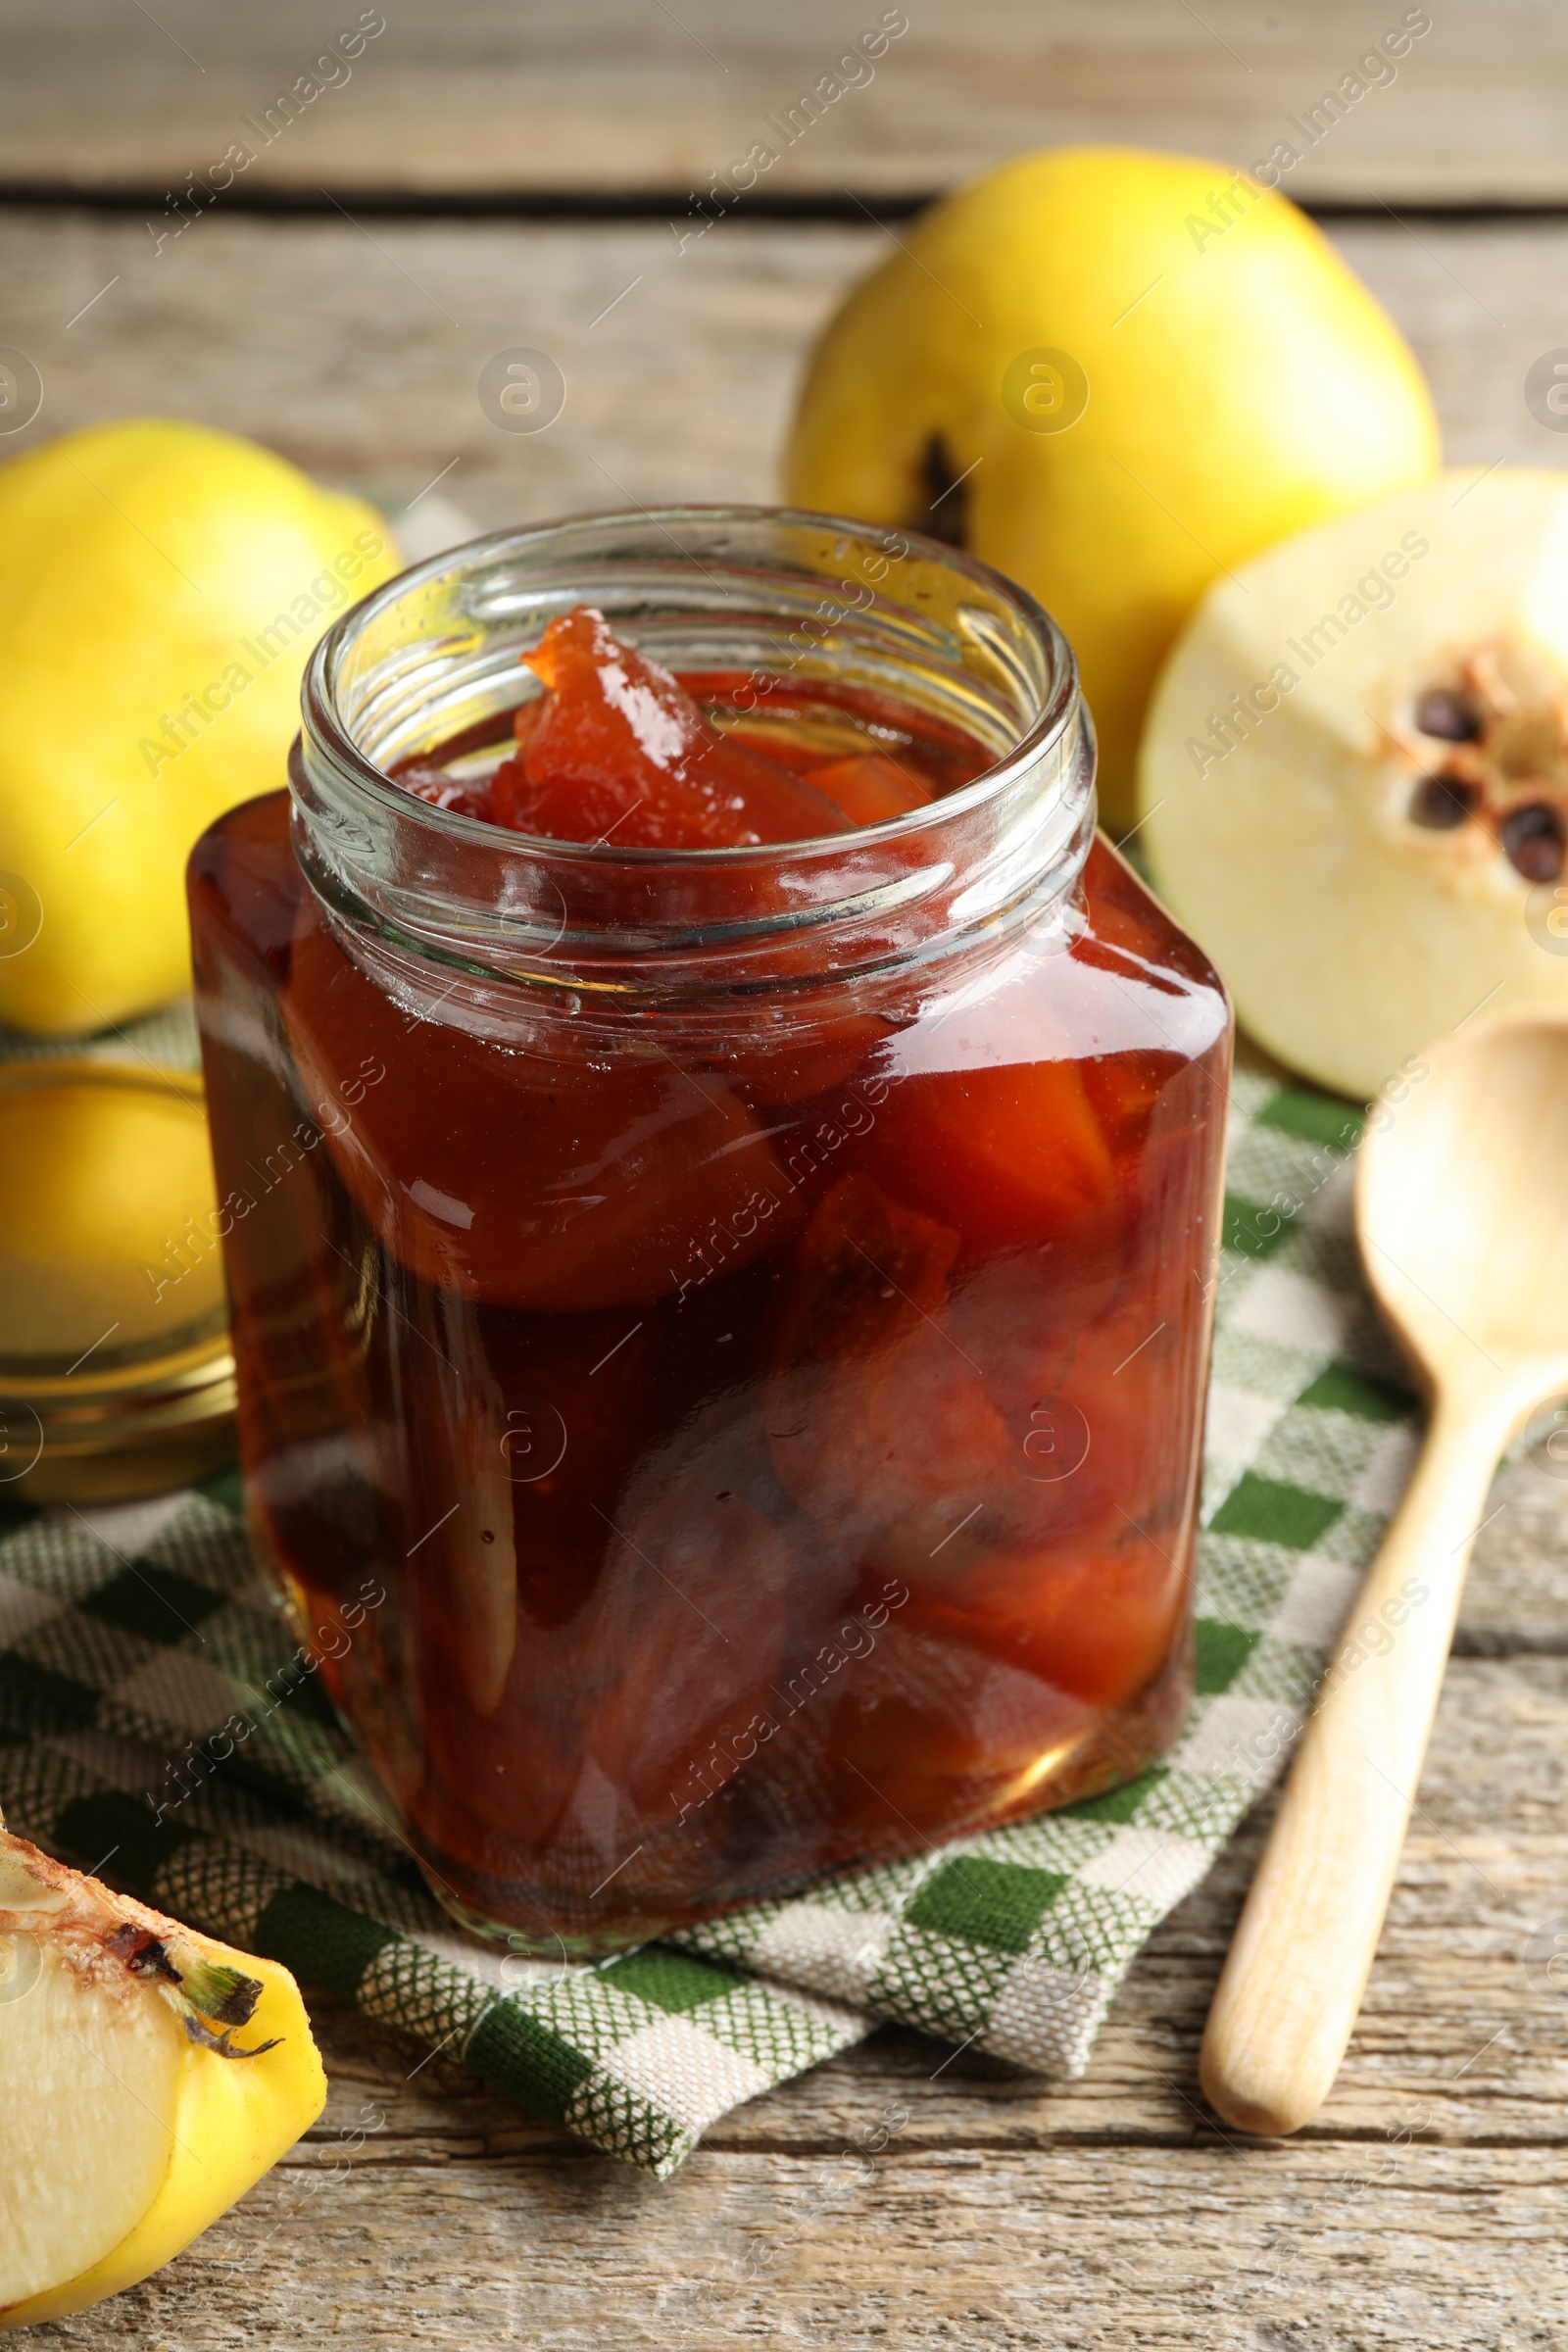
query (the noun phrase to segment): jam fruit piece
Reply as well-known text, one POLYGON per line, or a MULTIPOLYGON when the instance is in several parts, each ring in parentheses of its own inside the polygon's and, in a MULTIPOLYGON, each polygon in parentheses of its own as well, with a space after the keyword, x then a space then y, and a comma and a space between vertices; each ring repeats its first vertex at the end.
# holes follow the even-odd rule
POLYGON ((724 739, 668 670, 614 639, 601 612, 580 607, 551 621, 539 646, 522 658, 548 690, 516 755, 502 763, 491 782, 494 819, 511 829, 555 839, 636 848, 701 849, 799 840, 844 831, 848 822, 842 810, 799 776, 745 745, 724 739))
POLYGON ((930 803, 933 796, 929 786, 883 753, 870 753, 841 760, 809 770, 808 783, 828 799, 858 827, 881 824, 930 803))
MULTIPOLYGON (((604 1877, 641 1843, 721 1830, 719 1810, 709 1801, 736 1769, 732 1741, 759 1714, 767 1715, 781 1666, 791 1565, 782 1534, 740 1494, 691 1495, 684 1488, 663 1497, 663 1508, 637 1515, 601 1489, 620 1535, 603 1523, 604 1557, 585 1575, 571 1618, 547 1628, 524 1622, 526 1696, 487 1721, 453 1718, 445 1646, 432 1648, 430 1742, 473 1826, 517 1842, 572 1847, 604 1877)), ((459 1661, 474 1641, 461 1621, 466 1589, 448 1582, 444 1598, 459 1661)), ((679 1863, 678 1845, 663 1861, 679 1863)))
MULTIPOLYGON (((976 1495, 995 1486, 1009 1451, 1009 1436, 975 1365, 948 1331, 949 1273, 958 1252, 959 1234, 901 1202, 863 1171, 843 1177, 824 1195, 799 1244, 775 1339, 769 1425, 774 1465, 790 1495, 849 1553, 881 1558, 893 1539, 889 1565, 905 1574, 906 1556, 922 1560, 973 1513, 976 1495)), ((963 1562, 971 1545, 960 1537, 952 1556, 963 1562)))
POLYGON ((487 821, 494 821, 489 783, 483 779, 464 780, 439 766, 416 763, 397 770, 395 780, 406 790, 436 808, 487 821))
MULTIPOLYGON (((1142 1050, 1107 1054, 1080 1067, 1086 1094, 1117 1162, 1133 1163, 1145 1143, 1167 1089, 1179 1081, 1184 1064, 1177 1053, 1142 1050)), ((1132 1171, 1131 1164, 1119 1168, 1124 1193, 1132 1171)))
POLYGON ((793 683, 762 671, 681 671, 680 682, 731 740, 742 740, 815 783, 821 767, 869 754, 887 758, 925 800, 944 796, 976 779, 996 757, 978 739, 931 712, 857 683, 820 676, 793 683))
POLYGON ((947 1304, 948 1275, 958 1248, 959 1234, 906 1206, 866 1174, 853 1173, 840 1180, 822 1201, 802 1241, 797 1255, 797 1278, 781 1338, 781 1351, 788 1360, 830 1362, 874 1355, 914 1319, 923 1320, 947 1304))
POLYGON ((798 1247, 776 1348, 770 1425, 774 1464, 792 1495, 835 1543, 902 1583, 909 1596, 900 1623, 944 1644, 957 1643, 1017 1668, 1093 1707, 1116 1705, 1147 1682, 1166 1657, 1187 1588, 1174 1526, 1128 1527, 1115 1500, 1127 1463, 1144 1447, 1139 1399, 1104 1380, 1077 1382, 1088 1407, 1058 1414, 1062 1475, 1029 1446, 1042 1425, 1029 1400, 1043 1378, 1040 1297, 1025 1294, 1009 1322, 1003 1283, 971 1316, 950 1293, 958 1238, 858 1172, 843 1179, 822 1200, 798 1247))
POLYGON ((1070 1061, 1041 1061, 913 1074, 896 1086, 865 1149, 868 1164, 921 1211, 962 1229, 966 1253, 1030 1248, 1114 1229, 1120 1215, 1113 1158, 1077 1064, 1070 1061))
POLYGON ((1190 1586, 1184 1569, 1140 1529, 1125 1525, 1111 1541, 1097 1547, 1024 1548, 992 1551, 961 1586, 931 1583, 915 1589, 905 1618, 908 1631, 981 1649, 1094 1706, 1112 1709, 1125 1703, 1155 1676, 1169 1657, 1190 1586))
POLYGON ((305 1120, 284 1166, 319 1142, 389 1252, 422 1280, 491 1303, 547 1312, 579 1312, 679 1293, 776 1249, 802 1216, 797 1198, 756 1117, 716 1079, 696 1082, 665 1059, 603 1063, 497 1054, 483 1038, 400 1008, 342 952, 313 895, 301 900, 282 1012, 308 1101, 323 1107, 319 1130, 305 1120), (380 1075, 370 1084, 359 1075, 369 1063, 380 1075), (352 1078, 352 1113, 341 1108, 352 1078))
MULTIPOLYGON (((518 1636, 518 1562, 514 1524, 515 1446, 526 1445, 540 1414, 525 1428, 513 1418, 486 1354, 481 1328, 471 1302, 451 1292, 410 1288, 413 1326, 423 1342, 412 1366, 411 1399, 416 1405, 408 1442, 427 1487, 451 1484, 465 1506, 431 1527, 406 1525, 399 1546, 412 1563, 417 1546, 417 1577, 427 1612, 433 1603, 442 1618, 442 1681, 449 1690, 454 1676, 468 1708, 482 1725, 497 1716, 507 1688, 518 1636)), ((541 1440, 554 1449, 554 1430, 541 1440)))
POLYGON ((618 1758, 618 1780, 643 1824, 677 1828, 687 1812, 698 1812, 735 1766, 714 1757, 715 1742, 773 1707, 772 1690, 782 1669, 792 1564, 784 1534, 741 1493, 709 1484, 705 1493, 673 1481, 640 1517, 618 1506, 605 1571, 589 1611, 599 1655, 627 1661, 603 1693, 587 1740, 596 1756, 618 1758))
POLYGON ((798 1129, 780 1130, 779 1152, 788 1160, 792 1152, 804 1151, 807 1163, 819 1162, 827 1152, 837 1150, 844 1130, 854 1134, 867 1121, 867 1106, 853 1096, 833 1099, 889 1035, 887 1020, 872 1014, 834 1016, 835 1006, 824 1004, 816 1018, 809 1003, 797 1003, 775 1036, 755 1030, 728 1054, 716 1054, 705 1065, 726 1081, 750 1104, 770 1107, 811 1102, 798 1129))

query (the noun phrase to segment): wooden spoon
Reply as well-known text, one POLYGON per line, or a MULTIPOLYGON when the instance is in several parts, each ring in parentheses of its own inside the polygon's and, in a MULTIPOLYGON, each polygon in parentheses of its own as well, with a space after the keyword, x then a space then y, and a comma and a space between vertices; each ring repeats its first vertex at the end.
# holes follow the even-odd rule
POLYGON ((1395 1879, 1449 1649, 1466 1567, 1500 1452, 1536 1405, 1568 1389, 1568 1018, 1497 1017, 1429 1049, 1406 1100, 1389 1107, 1360 1153, 1356 1225, 1368 1282, 1433 1407, 1426 1444, 1413 1480, 1352 1610, 1317 1708, 1306 1729, 1211 2008, 1200 2058, 1201 2086, 1221 2117, 1249 2133, 1293 2133, 1315 2115, 1335 2080, 1356 2019, 1395 1879))

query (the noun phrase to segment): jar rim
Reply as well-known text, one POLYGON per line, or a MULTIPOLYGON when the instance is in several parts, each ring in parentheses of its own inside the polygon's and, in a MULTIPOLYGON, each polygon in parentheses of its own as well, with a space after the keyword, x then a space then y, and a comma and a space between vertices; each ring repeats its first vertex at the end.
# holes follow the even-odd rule
MULTIPOLYGON (((1050 651, 1054 690, 1032 725, 1007 752, 960 788, 927 805, 875 825, 857 827, 858 836, 892 839, 920 832, 945 815, 979 805, 1016 763, 1040 756, 1070 722, 1080 695, 1076 657, 1058 623, 1022 584, 964 551, 902 526, 884 526, 823 511, 781 506, 693 502, 657 508, 585 513, 481 534, 406 567, 341 613, 315 646, 301 684, 302 716, 321 747, 363 770, 363 781, 373 791, 397 794, 392 812, 403 817, 410 795, 361 749, 337 712, 335 692, 341 661, 357 634, 412 592, 440 579, 459 558, 475 557, 483 550, 541 548, 595 525, 639 521, 667 532, 680 523, 746 524, 764 521, 857 537, 886 528, 909 547, 1009 603, 1050 651)), ((625 848, 610 854, 610 861, 651 865, 739 863, 769 852, 804 851, 828 842, 842 846, 843 835, 817 835, 787 843, 683 848, 625 848)), ((518 851, 606 862, 602 846, 519 832, 510 834, 518 851)), ((457 838, 493 839, 501 829, 485 820, 422 804, 457 838)))
MULTIPOLYGON (((302 687, 303 727, 290 760, 297 856, 317 894, 354 928, 373 930, 413 952, 507 978, 596 981, 594 967, 614 965, 617 987, 645 988, 654 976, 624 976, 638 956, 660 966, 658 984, 729 985, 779 938, 812 931, 833 969, 887 960, 890 927, 925 945, 1024 896, 1056 898, 1077 879, 1093 828, 1094 737, 1067 639, 1029 592, 974 558, 922 535, 802 509, 691 504, 573 517, 488 533, 410 567, 343 612, 314 649, 302 687), (965 785, 880 824, 787 842, 700 849, 625 848, 523 834, 433 806, 397 783, 392 766, 511 709, 519 647, 533 644, 553 612, 595 603, 633 645, 671 632, 715 648, 760 678, 784 673, 873 679, 963 725, 998 756, 965 785)), ((705 665, 654 644, 675 667, 705 665)))

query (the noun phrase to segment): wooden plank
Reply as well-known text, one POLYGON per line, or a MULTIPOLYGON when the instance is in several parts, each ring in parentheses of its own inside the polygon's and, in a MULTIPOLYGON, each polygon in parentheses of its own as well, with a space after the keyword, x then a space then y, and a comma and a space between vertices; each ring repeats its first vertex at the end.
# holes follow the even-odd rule
MULTIPOLYGON (((267 441, 320 474, 403 506, 432 481, 482 526, 664 500, 764 499, 777 494, 776 461, 805 349, 846 286, 887 248, 877 229, 734 221, 677 258, 657 225, 418 222, 273 221, 213 215, 156 257, 134 220, 74 212, 0 211, 0 267, 7 289, 6 340, 29 354, 44 379, 44 407, 32 427, 0 443, 6 453, 103 416, 170 411, 222 423, 267 441), (498 430, 478 405, 476 377, 492 353, 520 344, 551 352, 566 376, 566 408, 549 431, 524 436, 498 430)), ((1568 258, 1568 224, 1541 221, 1486 226, 1421 222, 1418 236, 1396 224, 1338 223, 1334 238, 1406 329, 1433 381, 1453 460, 1564 463, 1568 443, 1530 416, 1522 387, 1531 361, 1565 339, 1558 295, 1568 258)))
POLYGON ((1568 2313, 1563 2258, 1549 2216, 1568 2168, 1534 2151, 1379 2146, 1243 2156, 1224 2150, 1054 2151, 1048 2160, 956 2148, 885 2155, 852 2174, 773 2158, 699 2156, 687 2177, 665 2188, 613 2180, 589 2163, 360 2167, 314 2198, 298 2198, 288 2174, 274 2177, 162 2283, 127 2295, 122 2311, 71 2324, 70 2342, 197 2348, 335 2342, 602 2352, 607 2345, 725 2352, 758 2342, 831 2345, 841 2352, 1130 2346, 1211 2352, 1214 2345, 1472 2348, 1556 2344, 1568 2313))
POLYGON ((1568 21, 1551 0, 1448 0, 1399 58, 1355 69, 1407 16, 1401 0, 1370 13, 1358 0, 1302 0, 1267 14, 1250 0, 1206 0, 1201 10, 1143 0, 926 0, 878 59, 837 65, 885 16, 880 0, 849 13, 835 0, 794 0, 790 9, 750 9, 733 0, 685 0, 678 11, 640 0, 584 0, 569 9, 518 9, 507 0, 401 0, 357 56, 316 67, 331 31, 363 20, 348 4, 332 17, 308 0, 215 14, 203 0, 163 0, 155 13, 114 0, 12 0, 0 31, 0 169, 6 176, 78 188, 175 188, 239 145, 247 187, 515 195, 566 190, 702 189, 760 144, 777 152, 759 182, 767 192, 931 191, 1027 148, 1082 138, 1148 142, 1246 165, 1283 141, 1298 151, 1290 190, 1338 202, 1562 202, 1568 198, 1568 143, 1564 134, 1568 21), (790 110, 814 91, 820 115, 791 133, 790 110), (290 113, 275 102, 301 85, 327 84, 290 113), (1339 104, 1314 130, 1307 115, 1329 92, 1339 104))
POLYGON ((159 2279, 71 2325, 69 2340, 92 2347, 289 2345, 348 2334, 370 2344, 484 2345, 714 2347, 777 2338, 861 2347, 1156 2345, 1177 2352, 1240 2345, 1492 2347, 1555 2343, 1568 2324, 1568 2262, 1557 2213, 1568 2173, 1568 1998, 1518 1957, 1531 1932, 1568 1908, 1560 1794, 1568 1728, 1568 1658, 1459 1659, 1450 1672, 1413 1835, 1364 2017, 1331 2104, 1313 2130, 1291 2143, 1245 2143, 1214 2129, 1199 2105, 1195 2059, 1204 2012, 1262 1822, 1164 1927, 1136 1966, 1083 2082, 1054 2086, 908 2034, 890 2033, 729 2117, 674 2181, 659 2185, 593 2155, 389 2031, 317 2003, 333 2087, 327 2117, 292 2158, 159 2279))

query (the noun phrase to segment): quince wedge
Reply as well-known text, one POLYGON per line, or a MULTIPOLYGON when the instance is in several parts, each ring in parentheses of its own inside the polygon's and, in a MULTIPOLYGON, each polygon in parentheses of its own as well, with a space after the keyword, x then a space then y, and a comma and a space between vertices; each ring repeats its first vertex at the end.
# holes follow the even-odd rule
POLYGON ((190 984, 182 869, 193 841, 227 808, 282 784, 307 655, 331 618, 399 567, 387 524, 362 501, 321 488, 282 458, 231 434, 172 418, 136 418, 77 430, 16 458, 0 474, 0 1021, 49 1036, 90 1033, 157 1006, 190 984))
POLYGON ((1390 319, 1320 231, 1283 196, 1215 162, 1128 148, 1077 147, 1021 156, 933 206, 850 295, 819 340, 801 393, 785 463, 786 496, 795 504, 929 532, 961 546, 1024 585, 1053 612, 1073 645, 1101 744, 1101 807, 1113 833, 1132 823, 1135 754, 1149 691, 1177 631, 1213 578, 1288 533, 1431 475, 1439 460, 1435 413, 1417 363, 1390 319))
POLYGON ((17 2328, 74 2313, 144 2278, 173 2258, 265 2174, 321 2113, 327 2085, 299 1992, 285 1969, 216 1942, 52 1860, 32 1844, 0 1829, 0 2328, 17 2328))

